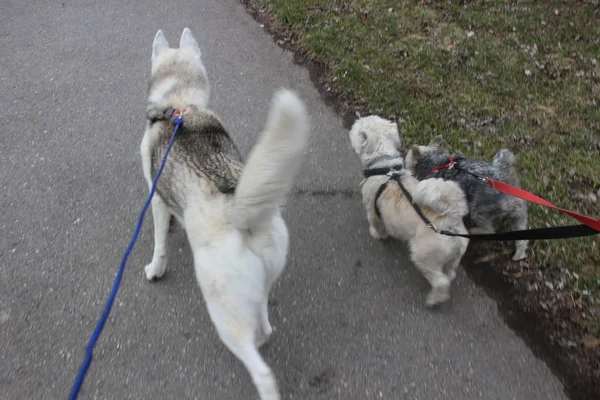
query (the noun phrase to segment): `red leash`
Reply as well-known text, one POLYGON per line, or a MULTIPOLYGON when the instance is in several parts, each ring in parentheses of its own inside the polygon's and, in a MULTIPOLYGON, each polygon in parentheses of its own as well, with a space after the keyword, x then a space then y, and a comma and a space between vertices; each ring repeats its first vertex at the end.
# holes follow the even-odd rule
POLYGON ((468 174, 473 176, 478 179, 484 181, 492 188, 507 195, 522 199, 526 201, 552 208, 562 212, 570 216, 598 232, 600 232, 600 220, 571 211, 559 207, 531 193, 519 188, 501 181, 497 181, 488 177, 481 177, 457 166, 456 167, 457 162, 453 156, 449 156, 448 163, 430 169, 430 172, 436 172, 442 169, 451 169, 455 168, 468 174))
POLYGON ((515 197, 534 203, 558 210, 570 216, 584 224, 600 232, 600 220, 587 216, 568 210, 559 207, 531 193, 519 188, 503 182, 494 180, 490 178, 483 178, 490 187, 508 195, 515 197))

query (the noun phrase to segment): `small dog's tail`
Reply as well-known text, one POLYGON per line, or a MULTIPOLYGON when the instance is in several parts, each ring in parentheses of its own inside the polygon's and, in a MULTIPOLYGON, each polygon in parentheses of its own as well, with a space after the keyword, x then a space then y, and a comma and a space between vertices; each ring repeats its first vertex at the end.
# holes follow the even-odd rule
POLYGON ((509 169, 513 167, 515 162, 515 156, 510 150, 506 149, 501 149, 494 157, 493 164, 497 165, 500 169, 509 169))
POLYGON ((500 178, 504 181, 510 184, 514 185, 519 186, 519 181, 518 176, 515 170, 515 156, 510 150, 506 149, 502 149, 495 155, 492 163, 496 166, 501 173, 500 178))
POLYGON ((468 205, 465 194, 457 183, 452 181, 446 181, 440 178, 431 178, 419 182, 416 187, 413 194, 413 199, 417 204, 428 207, 437 213, 442 216, 449 215, 459 218, 461 218, 468 214, 468 205))
POLYGON ((308 117, 304 104, 293 92, 286 90, 280 90, 274 95, 266 127, 250 154, 247 162, 243 170, 235 191, 235 204, 231 214, 232 223, 239 229, 250 229, 268 220, 285 202, 285 198, 293 185, 293 180, 300 166, 304 152, 308 144, 308 136, 309 124, 308 117))

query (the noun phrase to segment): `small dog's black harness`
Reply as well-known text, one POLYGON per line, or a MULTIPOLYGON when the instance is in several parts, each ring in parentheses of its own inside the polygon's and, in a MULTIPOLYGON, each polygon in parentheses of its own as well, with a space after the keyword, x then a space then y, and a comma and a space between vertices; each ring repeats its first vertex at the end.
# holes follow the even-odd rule
POLYGON ((390 168, 379 168, 367 169, 363 171, 363 176, 367 179, 374 176, 387 176, 390 178, 380 186, 376 194, 374 201, 374 206, 377 217, 381 220, 381 214, 378 201, 384 191, 392 180, 396 182, 404 194, 411 204, 413 208, 426 225, 429 228, 439 233, 453 233, 446 231, 439 231, 435 225, 424 215, 421 209, 414 201, 412 196, 403 184, 401 178, 402 165, 395 165, 390 168))
MULTIPOLYGON (((374 206, 377 217, 381 219, 381 213, 378 205, 378 201, 383 192, 387 187, 390 181, 394 180, 399 186, 402 191, 411 204, 413 208, 426 225, 430 229, 437 233, 449 236, 460 237, 477 240, 490 241, 501 241, 553 239, 579 237, 594 235, 600 233, 595 228, 585 225, 576 225, 557 227, 541 228, 507 232, 488 234, 461 234, 445 230, 438 229, 423 213, 421 209, 403 184, 401 178, 402 165, 395 165, 389 168, 377 168, 367 169, 363 171, 363 176, 367 179, 374 176, 387 176, 390 178, 380 186, 376 194, 374 202, 374 206)), ((450 158, 447 164, 433 170, 452 168, 462 171, 482 181, 486 181, 486 179, 470 172, 456 165, 458 160, 455 158, 450 158)))

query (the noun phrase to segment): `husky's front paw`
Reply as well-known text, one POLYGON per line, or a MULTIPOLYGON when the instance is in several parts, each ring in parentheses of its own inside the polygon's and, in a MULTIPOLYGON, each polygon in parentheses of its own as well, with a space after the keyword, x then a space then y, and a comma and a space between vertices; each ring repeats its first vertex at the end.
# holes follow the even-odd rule
POLYGON ((157 261, 153 261, 153 262, 145 266, 145 276, 148 281, 155 281, 161 279, 164 274, 166 270, 166 263, 167 261, 165 256, 157 261))
POLYGON ((382 240, 387 238, 387 235, 384 233, 379 232, 377 229, 372 226, 369 227, 369 232, 372 237, 377 240, 382 240))

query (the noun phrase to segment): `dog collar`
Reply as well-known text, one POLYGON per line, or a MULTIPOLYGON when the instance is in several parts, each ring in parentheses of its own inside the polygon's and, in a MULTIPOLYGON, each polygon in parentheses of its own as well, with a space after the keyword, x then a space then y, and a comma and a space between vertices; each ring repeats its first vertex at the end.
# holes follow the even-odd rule
POLYGON ((402 164, 398 164, 391 167, 387 167, 367 169, 363 171, 363 177, 368 178, 374 176, 381 176, 385 175, 391 177, 398 174, 403 168, 402 164))
POLYGON ((172 108, 168 108, 165 112, 165 114, 164 114, 166 118, 164 119, 171 118, 176 118, 180 116, 182 112, 180 111, 182 110, 172 108))
POLYGON ((157 116, 149 120, 153 124, 158 121, 171 119, 180 118, 182 114, 182 111, 178 109, 172 108, 167 108, 164 112, 162 116, 157 116))
POLYGON ((399 154, 395 155, 383 155, 376 158, 367 164, 367 169, 371 167, 373 165, 379 162, 384 161, 393 160, 398 158, 399 156, 399 154))

